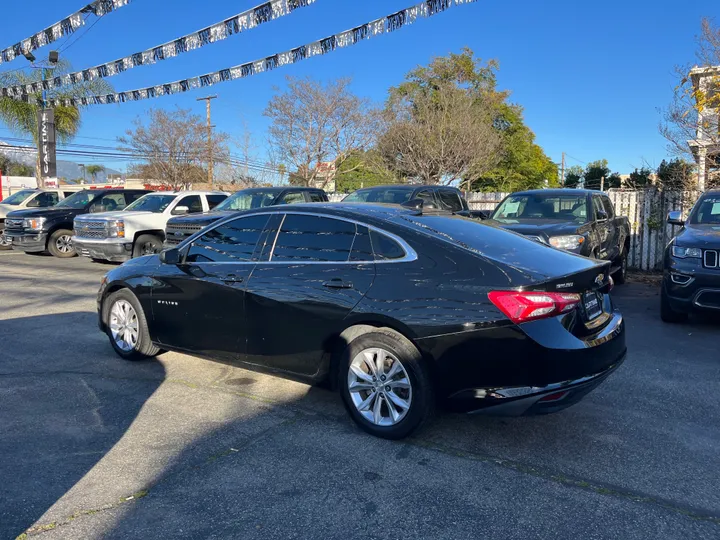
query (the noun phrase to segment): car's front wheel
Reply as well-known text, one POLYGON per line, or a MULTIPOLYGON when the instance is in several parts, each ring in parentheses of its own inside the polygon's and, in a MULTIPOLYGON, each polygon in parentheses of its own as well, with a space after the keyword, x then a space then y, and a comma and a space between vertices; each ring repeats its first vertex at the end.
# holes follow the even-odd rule
POLYGON ((377 330, 360 336, 350 343, 341 359, 339 384, 345 406, 353 420, 364 430, 373 435, 389 439, 398 439, 406 437, 418 429, 432 414, 434 407, 433 389, 427 369, 419 353, 412 343, 403 337, 394 333, 377 330))
POLYGON ((60 258, 70 258, 76 256, 76 252, 72 240, 73 232, 70 230, 60 229, 52 233, 48 241, 47 250, 54 256, 60 258))
POLYGON ((113 348, 118 355, 127 360, 139 360, 156 356, 162 351, 152 343, 148 329, 147 321, 140 303, 132 292, 127 289, 122 289, 109 295, 103 304, 103 319, 108 337, 113 348))
POLYGON ((156 236, 147 234, 139 236, 134 245, 133 250, 133 258, 160 253, 163 248, 163 243, 161 239, 156 236))

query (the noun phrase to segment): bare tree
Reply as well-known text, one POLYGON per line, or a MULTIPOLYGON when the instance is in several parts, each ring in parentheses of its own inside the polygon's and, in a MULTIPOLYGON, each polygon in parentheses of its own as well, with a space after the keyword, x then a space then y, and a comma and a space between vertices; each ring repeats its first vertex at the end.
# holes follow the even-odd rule
POLYGON ((323 174, 321 164, 334 161, 336 167, 340 167, 354 152, 366 150, 374 143, 379 132, 380 114, 368 100, 351 93, 349 79, 340 79, 327 84, 308 78, 302 79, 287 77, 287 88, 283 91, 277 90, 264 111, 264 115, 270 119, 269 136, 270 149, 277 167, 281 164, 290 171, 293 179, 307 186, 322 184, 323 188, 330 178, 323 174))
POLYGON ((495 165, 500 154, 501 138, 493 126, 492 117, 494 107, 485 105, 467 90, 450 83, 432 92, 419 92, 411 99, 404 98, 396 100, 391 99, 386 110, 387 129, 378 142, 378 150, 393 171, 399 176, 417 179, 425 183, 449 183, 465 177, 471 169, 475 175, 481 175, 495 165))
MULTIPOLYGON (((206 181, 207 177, 206 165, 208 153, 207 130, 204 120, 190 111, 178 108, 174 111, 151 109, 147 115, 148 121, 146 125, 140 117, 133 122, 135 129, 126 131, 126 136, 118 139, 122 150, 132 152, 142 163, 133 168, 142 178, 157 181, 176 190, 186 189, 192 184, 206 181)), ((215 161, 221 162, 229 160, 227 144, 228 136, 220 131, 212 134, 212 153, 215 161)))
MULTIPOLYGON (((694 161, 699 153, 704 158, 707 176, 707 186, 720 182, 720 152, 717 148, 720 144, 720 129, 718 124, 720 112, 720 27, 715 26, 709 18, 703 18, 701 24, 701 32, 697 39, 697 65, 677 66, 675 70, 679 83, 674 90, 673 98, 669 106, 662 111, 663 119, 660 126, 660 132, 668 141, 668 148, 671 154, 694 161)), ((696 189, 694 177, 690 176, 688 182, 683 184, 682 189, 696 189)))

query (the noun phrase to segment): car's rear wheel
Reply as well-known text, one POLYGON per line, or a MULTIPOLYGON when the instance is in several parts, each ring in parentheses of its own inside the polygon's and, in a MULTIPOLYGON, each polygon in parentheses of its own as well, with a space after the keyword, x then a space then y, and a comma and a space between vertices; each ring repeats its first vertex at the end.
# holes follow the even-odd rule
POLYGON ((133 293, 127 289, 121 289, 108 296, 103 305, 103 319, 108 337, 113 348, 118 355, 127 360, 139 360, 156 356, 162 351, 152 343, 149 333, 146 319, 142 307, 133 293))
POLYGON ((60 229, 51 234, 49 239, 47 249, 54 256, 60 258, 70 258, 76 256, 76 252, 73 245, 72 239, 73 233, 71 230, 60 229))
POLYGON ((137 238, 133 248, 133 258, 156 254, 162 251, 163 247, 163 243, 161 239, 153 235, 142 235, 137 238))
POLYGON ((361 335, 350 343, 343 354, 339 371, 339 384, 345 406, 353 420, 364 430, 373 435, 389 439, 398 439, 406 437, 418 429, 432 414, 434 406, 433 389, 427 369, 419 353, 411 342, 399 335, 379 330, 361 335))
POLYGON ((677 311, 672 307, 664 289, 661 293, 661 304, 660 313, 662 321, 668 323, 677 323, 686 321, 688 318, 688 313, 677 311))

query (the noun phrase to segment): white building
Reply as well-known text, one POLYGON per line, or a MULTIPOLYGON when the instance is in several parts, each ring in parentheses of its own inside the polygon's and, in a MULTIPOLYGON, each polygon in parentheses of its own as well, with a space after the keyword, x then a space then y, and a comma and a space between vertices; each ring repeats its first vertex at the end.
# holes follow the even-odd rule
POLYGON ((696 139, 688 141, 698 166, 698 186, 701 191, 705 190, 706 181, 709 176, 715 174, 720 174, 720 108, 718 104, 720 96, 720 65, 710 67, 695 67, 689 73, 696 95, 696 103, 703 99, 703 106, 699 107, 696 139), (707 107, 707 102, 716 105, 707 107))

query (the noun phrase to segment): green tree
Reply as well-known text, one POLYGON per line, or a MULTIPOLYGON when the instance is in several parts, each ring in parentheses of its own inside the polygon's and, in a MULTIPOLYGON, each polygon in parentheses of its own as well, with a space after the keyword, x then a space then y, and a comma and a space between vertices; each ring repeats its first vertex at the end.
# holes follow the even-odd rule
POLYGON ((97 183, 97 175, 105 170, 105 167, 101 165, 88 165, 86 168, 87 173, 91 175, 93 179, 93 183, 97 183))
POLYGON ((564 186, 568 188, 577 188, 584 174, 584 171, 582 167, 578 165, 575 165, 566 169, 564 186))
POLYGON ((640 189, 648 187, 652 184, 651 176, 654 172, 652 170, 646 167, 639 168, 641 169, 636 168, 630 175, 627 183, 629 187, 636 189, 640 189))
MULTIPOLYGON (((28 96, 27 102, 7 97, 0 97, 0 120, 12 131, 20 136, 32 138, 37 147, 38 141, 38 111, 42 108, 38 103, 42 98, 42 94, 38 92, 28 96)), ((57 77, 71 72, 73 67, 67 62, 62 60, 52 69, 31 69, 27 71, 9 71, 0 73, 0 87, 7 87, 37 83, 42 81, 44 70, 48 77, 57 77)), ((47 99, 74 99, 112 92, 112 87, 103 79, 97 79, 90 81, 81 81, 74 85, 55 89, 47 90, 47 99)), ((82 114, 80 106, 59 106, 54 108, 56 133, 59 142, 67 142, 75 136, 80 127, 82 114)), ((39 158, 39 154, 36 161, 36 175, 38 179, 38 184, 42 186, 39 158)))
POLYGON ((584 179, 584 185, 585 189, 601 190, 602 177, 608 178, 610 174, 610 170, 608 167, 608 161, 604 158, 599 160, 588 163, 585 169, 583 177, 584 179))
POLYGON ((345 161, 338 165, 337 172, 335 178, 337 192, 349 193, 361 188, 392 183, 397 181, 393 175, 379 163, 379 158, 371 151, 369 152, 356 152, 349 156, 345 161))
POLYGON ((619 173, 614 172, 606 178, 604 186, 606 190, 611 188, 618 189, 622 187, 622 179, 619 173))
POLYGON ((692 190, 697 188, 697 182, 694 173, 694 164, 689 163, 681 158, 677 158, 670 161, 663 160, 656 171, 658 179, 658 183, 663 189, 670 190, 692 190))

